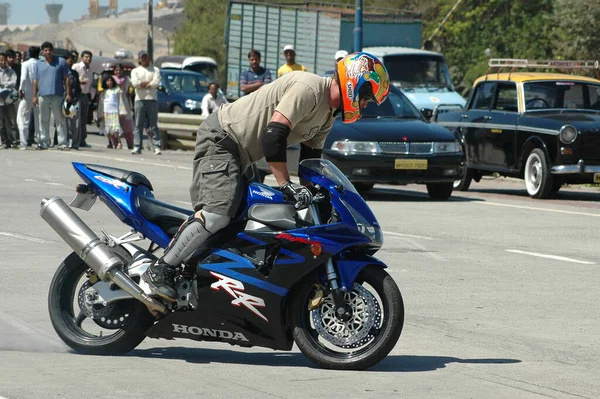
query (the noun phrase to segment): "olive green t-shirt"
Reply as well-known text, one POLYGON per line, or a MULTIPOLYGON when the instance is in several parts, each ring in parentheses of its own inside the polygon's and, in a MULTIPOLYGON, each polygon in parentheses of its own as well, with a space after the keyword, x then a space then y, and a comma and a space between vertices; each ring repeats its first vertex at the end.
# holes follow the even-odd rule
POLYGON ((329 107, 329 92, 331 84, 331 78, 325 78, 308 72, 291 72, 232 103, 224 105, 220 108, 218 113, 220 125, 224 132, 228 133, 238 144, 244 168, 264 157, 259 136, 271 119, 276 110, 291 122, 291 130, 287 142, 288 146, 304 143, 311 148, 322 149, 327 135, 330 131, 334 120, 333 114, 335 110, 329 107))

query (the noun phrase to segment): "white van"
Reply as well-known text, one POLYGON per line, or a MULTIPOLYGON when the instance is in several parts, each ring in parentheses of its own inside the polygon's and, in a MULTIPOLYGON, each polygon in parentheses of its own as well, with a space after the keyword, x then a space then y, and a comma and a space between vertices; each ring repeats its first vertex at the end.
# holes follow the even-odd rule
POLYGON ((365 47, 362 51, 372 54, 382 61, 389 73, 391 82, 403 92, 418 109, 433 109, 440 105, 459 105, 463 107, 466 103, 465 99, 455 91, 444 57, 439 53, 404 47, 365 47))

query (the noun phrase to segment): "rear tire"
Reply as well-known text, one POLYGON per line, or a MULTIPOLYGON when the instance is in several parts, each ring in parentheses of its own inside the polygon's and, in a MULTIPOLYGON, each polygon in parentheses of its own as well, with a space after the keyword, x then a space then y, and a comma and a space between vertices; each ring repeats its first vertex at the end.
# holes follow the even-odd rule
MULTIPOLYGON (((374 334, 373 338, 369 335, 360 341, 371 341, 363 347, 352 352, 348 348, 344 348, 329 342, 324 345, 324 337, 318 334, 311 320, 312 311, 308 311, 308 303, 314 293, 314 280, 308 280, 297 292, 292 301, 292 308, 293 336, 295 342, 301 351, 309 360, 323 368, 343 370, 362 370, 373 366, 385 358, 395 346, 401 334, 404 320, 404 307, 401 293, 392 277, 384 270, 377 266, 367 266, 361 271, 356 283, 362 284, 367 283, 375 290, 380 299, 381 312, 382 318, 380 326, 374 325, 369 332, 374 334)), ((376 317, 370 311, 368 317, 376 317)))
POLYGON ((75 307, 73 303, 78 283, 89 268, 77 254, 71 253, 59 266, 51 283, 48 298, 49 313, 52 324, 59 337, 69 346, 77 352, 85 354, 100 355, 121 355, 129 352, 139 345, 146 337, 145 332, 154 322, 154 318, 143 304, 135 299, 118 301, 118 305, 126 307, 129 314, 126 324, 114 334, 103 337, 97 337, 87 332, 76 324, 75 307))
POLYGON ((432 200, 447 200, 451 195, 454 187, 454 183, 428 183, 426 185, 429 196, 432 200))

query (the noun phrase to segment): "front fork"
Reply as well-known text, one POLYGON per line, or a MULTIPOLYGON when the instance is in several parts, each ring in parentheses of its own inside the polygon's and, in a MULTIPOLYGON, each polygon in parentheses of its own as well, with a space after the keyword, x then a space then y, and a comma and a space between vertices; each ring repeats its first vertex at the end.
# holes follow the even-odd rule
MULTIPOLYGON (((352 317, 352 311, 350 306, 346 304, 345 297, 345 290, 340 287, 338 279, 338 275, 334 266, 332 258, 329 258, 326 263, 326 277, 336 309, 336 316, 343 321, 349 321, 352 317)), ((320 218, 317 206, 313 203, 310 207, 311 216, 315 225, 319 225, 322 224, 320 218)))

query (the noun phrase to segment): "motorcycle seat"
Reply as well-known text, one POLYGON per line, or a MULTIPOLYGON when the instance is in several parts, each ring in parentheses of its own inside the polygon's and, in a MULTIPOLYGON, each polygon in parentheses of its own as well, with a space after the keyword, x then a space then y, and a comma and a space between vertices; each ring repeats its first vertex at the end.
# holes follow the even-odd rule
POLYGON ((102 165, 90 164, 84 165, 90 170, 97 172, 102 174, 116 179, 129 184, 133 186, 137 186, 142 185, 148 187, 152 192, 153 190, 152 185, 146 176, 140 173, 112 167, 102 165))
POLYGON ((195 212, 191 209, 185 209, 161 202, 151 197, 139 196, 137 199, 137 207, 141 214, 149 221, 159 226, 169 237, 173 237, 177 232, 178 229, 189 216, 195 212))

